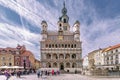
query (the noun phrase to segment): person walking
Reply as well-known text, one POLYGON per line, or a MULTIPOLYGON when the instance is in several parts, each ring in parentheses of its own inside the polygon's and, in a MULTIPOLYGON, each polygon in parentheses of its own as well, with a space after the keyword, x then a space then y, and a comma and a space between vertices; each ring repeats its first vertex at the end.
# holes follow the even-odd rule
POLYGON ((38 79, 40 76, 40 71, 38 69, 37 74, 38 79))
POLYGON ((8 70, 5 71, 6 80, 8 80, 10 77, 11 76, 8 70))
POLYGON ((52 70, 52 75, 54 75, 54 70, 52 70))

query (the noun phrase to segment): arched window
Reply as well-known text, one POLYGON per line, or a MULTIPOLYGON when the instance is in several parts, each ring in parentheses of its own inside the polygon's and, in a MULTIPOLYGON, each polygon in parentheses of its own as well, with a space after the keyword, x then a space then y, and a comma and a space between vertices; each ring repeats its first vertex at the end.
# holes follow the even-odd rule
POLYGON ((66 23, 66 19, 64 19, 64 23, 66 23))
POLYGON ((51 68, 51 64, 49 63, 47 63, 47 68, 51 68))
POLYGON ((61 27, 61 24, 58 25, 61 27))
POLYGON ((76 68, 77 66, 76 62, 75 64, 74 62, 72 65, 72 68, 76 68))
POLYGON ((53 54, 53 59, 58 59, 57 54, 53 54))
POLYGON ((59 57, 60 59, 64 59, 64 55, 62 54, 60 54, 59 57))
POLYGON ((68 44, 68 48, 70 48, 70 44, 68 44))
POLYGON ((56 47, 57 49, 57 44, 55 45, 56 47))
POLYGON ((57 62, 53 63, 53 67, 56 68, 57 68, 57 63, 55 63, 57 62))
POLYGON ((70 59, 70 55, 68 54, 66 54, 65 59, 70 59))
POLYGON ((51 44, 49 44, 49 48, 51 48, 51 44))
POLYGON ((67 48, 67 44, 65 44, 65 48, 67 48))
POLYGON ((52 48, 54 48, 54 44, 52 44, 52 48))
POLYGON ((49 54, 47 54, 46 57, 47 59, 51 59, 51 55, 49 54))
POLYGON ((62 44, 62 48, 64 48, 64 44, 62 44))
POLYGON ((70 63, 68 63, 70 62, 66 63, 66 67, 69 68, 70 68, 70 63))
POLYGON ((76 59, 76 54, 73 54, 72 57, 72 59, 76 59))
POLYGON ((71 48, 73 48, 73 44, 72 43, 71 48))

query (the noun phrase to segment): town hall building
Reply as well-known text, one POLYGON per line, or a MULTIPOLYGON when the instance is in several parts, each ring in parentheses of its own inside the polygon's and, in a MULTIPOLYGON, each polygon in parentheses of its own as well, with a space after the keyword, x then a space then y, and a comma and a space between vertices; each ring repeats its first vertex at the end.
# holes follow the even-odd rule
POLYGON ((48 28, 49 27, 46 21, 42 21, 41 26, 42 24, 42 29, 41 34, 42 38, 40 42, 40 50, 41 52, 40 51, 41 57, 41 67, 44 68, 58 68, 59 70, 63 70, 69 72, 74 72, 75 70, 80 71, 82 70, 82 50, 80 38, 80 22, 78 21, 76 21, 72 27, 69 24, 69 18, 67 14, 67 10, 65 6, 65 2, 64 5, 64 6, 62 10, 62 15, 63 16, 59 17, 58 23, 57 21, 58 26, 58 30, 54 31, 49 31, 48 28), (71 27, 73 30, 72 32, 70 29, 71 27))

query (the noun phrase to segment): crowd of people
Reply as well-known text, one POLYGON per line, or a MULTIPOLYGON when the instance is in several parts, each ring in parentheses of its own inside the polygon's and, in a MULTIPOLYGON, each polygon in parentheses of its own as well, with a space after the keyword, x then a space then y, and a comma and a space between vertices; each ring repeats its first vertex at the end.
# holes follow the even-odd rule
POLYGON ((43 76, 44 75, 48 76, 51 75, 59 75, 60 73, 60 71, 58 69, 57 71, 53 70, 43 70, 45 71, 41 70, 37 70, 37 76, 38 78, 43 76))
POLYGON ((59 75, 60 73, 60 71, 58 70, 53 70, 55 69, 49 70, 40 70, 40 69, 36 71, 37 70, 32 70, 26 71, 28 70, 23 71, 19 70, 11 70, 7 69, 2 72, 5 72, 1 75, 5 75, 6 79, 6 80, 10 80, 8 79, 12 76, 15 76, 19 78, 21 77, 21 75, 25 74, 23 73, 28 74, 28 72, 31 73, 36 73, 38 78, 44 76, 46 76, 53 75, 51 76, 55 75, 59 75), (24 72, 28 71, 27 72, 27 73, 24 72))
POLYGON ((21 74, 22 73, 18 70, 19 71, 15 71, 5 70, 4 73, 5 77, 6 75, 6 80, 9 80, 10 77, 15 75, 20 78, 21 74))
POLYGON ((21 69, 23 70, 19 69, 14 70, 10 69, 5 69, 3 70, 4 69, 0 70, 0 75, 5 75, 6 79, 6 80, 10 80, 9 79, 11 76, 15 76, 19 78, 22 76, 20 75, 27 75, 31 73, 35 73, 37 72, 33 69, 27 70, 21 69))

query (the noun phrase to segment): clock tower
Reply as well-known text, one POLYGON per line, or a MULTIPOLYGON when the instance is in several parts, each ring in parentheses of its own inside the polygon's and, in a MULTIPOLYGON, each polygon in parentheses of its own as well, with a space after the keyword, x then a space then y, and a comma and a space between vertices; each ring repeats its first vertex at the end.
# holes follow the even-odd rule
POLYGON ((82 70, 82 49, 81 44, 82 44, 80 40, 80 22, 78 21, 75 22, 72 28, 74 28, 74 31, 71 31, 70 28, 71 28, 69 24, 69 18, 67 14, 67 10, 65 4, 64 2, 63 6, 62 11, 61 9, 62 14, 59 18, 58 23, 57 21, 58 28, 59 29, 54 31, 48 30, 49 24, 48 26, 46 21, 42 21, 41 26, 42 24, 42 30, 41 32, 42 38, 40 42, 41 60, 41 69, 45 70, 49 69, 47 70, 59 70, 67 72, 77 72, 75 71, 81 72, 82 70))
POLYGON ((65 6, 65 1, 63 5, 64 5, 64 6, 62 10, 62 16, 60 17, 59 18, 58 24, 59 28, 59 30, 63 30, 61 31, 66 32, 70 31, 70 26, 68 22, 69 21, 69 17, 67 15, 67 10, 65 6))

